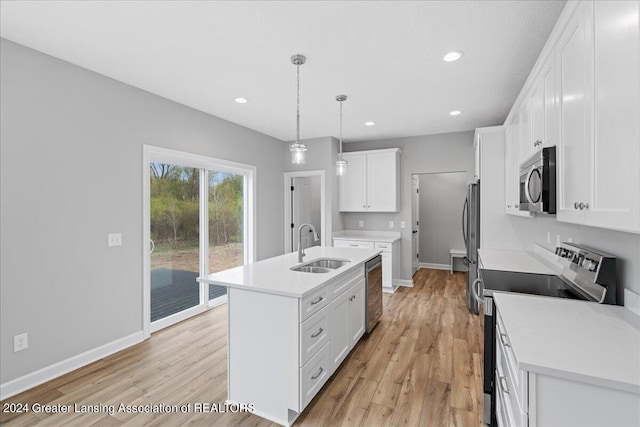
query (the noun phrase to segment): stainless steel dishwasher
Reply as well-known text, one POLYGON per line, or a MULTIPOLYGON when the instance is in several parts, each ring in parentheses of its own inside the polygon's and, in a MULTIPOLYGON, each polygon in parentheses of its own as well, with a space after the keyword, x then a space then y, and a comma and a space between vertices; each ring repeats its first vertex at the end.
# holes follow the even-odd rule
POLYGON ((379 255, 366 262, 365 266, 366 274, 366 298, 367 302, 366 307, 366 332, 370 333, 381 318, 383 310, 382 293, 382 257, 379 255))

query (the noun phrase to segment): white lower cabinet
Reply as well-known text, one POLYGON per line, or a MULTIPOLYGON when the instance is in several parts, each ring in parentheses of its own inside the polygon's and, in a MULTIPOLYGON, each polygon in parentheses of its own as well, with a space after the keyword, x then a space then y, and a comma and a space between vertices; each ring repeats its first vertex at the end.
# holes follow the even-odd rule
POLYGON ((302 298, 289 297, 229 287, 228 300, 228 400, 232 403, 252 403, 255 407, 255 414, 282 425, 290 426, 322 387, 365 332, 365 286, 364 265, 360 264, 327 282, 302 298))
POLYGON ((329 307, 329 314, 331 325, 331 372, 333 373, 346 357, 364 333, 365 325, 365 309, 364 300, 365 280, 363 278, 354 285, 333 300, 329 307))
MULTIPOLYGON (((494 384, 496 388, 496 417, 499 427, 512 426, 534 427, 541 426, 623 426, 640 425, 640 413, 637 394, 620 390, 572 380, 560 375, 544 374, 518 369, 516 354, 518 350, 513 348, 498 309, 496 313, 497 317, 496 340, 496 367, 494 384)), ((561 351, 561 349, 547 348, 540 351, 561 351)))
POLYGON ((391 242, 387 242, 371 240, 358 240, 334 238, 332 243, 336 247, 343 247, 362 248, 380 250, 382 258, 382 284, 383 292, 392 293, 397 289, 398 285, 394 285, 394 277, 399 273, 399 241, 391 242))

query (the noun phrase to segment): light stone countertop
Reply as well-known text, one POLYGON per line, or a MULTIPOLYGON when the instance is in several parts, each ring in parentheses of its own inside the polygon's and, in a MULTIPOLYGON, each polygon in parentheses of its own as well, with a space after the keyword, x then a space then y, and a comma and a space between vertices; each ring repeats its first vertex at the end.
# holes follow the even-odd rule
POLYGON ((333 239, 346 240, 371 241, 376 242, 393 243, 401 239, 401 232, 385 231, 350 230, 344 230, 342 231, 334 232, 332 236, 333 239))
POLYGON ((549 262, 530 252, 514 250, 502 250, 484 249, 480 248, 478 251, 480 262, 480 268, 488 270, 503 271, 509 271, 525 273, 548 275, 555 275, 561 273, 561 268, 555 267, 549 262))
POLYGON ((297 252, 290 253, 208 275, 197 279, 200 282, 265 293, 301 298, 340 275, 355 268, 364 268, 362 264, 381 252, 369 249, 324 247, 316 246, 305 250, 304 264, 318 258, 334 258, 350 260, 349 264, 327 273, 309 273, 292 271, 290 268, 300 264, 297 260, 297 252))
POLYGON ((624 307, 567 299, 495 292, 493 298, 503 322, 520 369, 537 373, 551 375, 640 394, 640 317, 624 307))

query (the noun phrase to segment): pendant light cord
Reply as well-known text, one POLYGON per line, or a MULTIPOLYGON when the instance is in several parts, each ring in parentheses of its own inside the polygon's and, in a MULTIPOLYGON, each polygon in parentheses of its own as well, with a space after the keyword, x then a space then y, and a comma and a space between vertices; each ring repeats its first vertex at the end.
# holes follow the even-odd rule
POLYGON ((296 128, 296 143, 299 144, 300 142, 300 82, 299 71, 300 65, 298 64, 296 65, 297 71, 297 107, 296 128))
POLYGON ((339 160, 342 160, 343 142, 343 114, 342 109, 343 105, 343 101, 340 101, 340 149, 339 160))

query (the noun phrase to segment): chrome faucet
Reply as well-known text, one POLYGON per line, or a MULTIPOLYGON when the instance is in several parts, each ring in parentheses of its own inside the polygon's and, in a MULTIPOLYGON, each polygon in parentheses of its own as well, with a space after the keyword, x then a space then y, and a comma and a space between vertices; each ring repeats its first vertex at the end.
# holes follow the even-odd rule
POLYGON ((308 226, 313 234, 313 237, 315 242, 319 241, 319 238, 317 233, 313 225, 308 223, 304 223, 299 226, 298 231, 298 262, 301 263, 303 262, 303 258, 305 255, 304 250, 302 247, 302 229, 306 226, 308 226))

